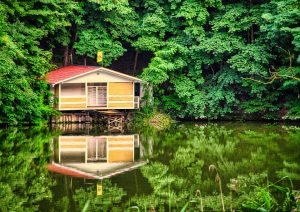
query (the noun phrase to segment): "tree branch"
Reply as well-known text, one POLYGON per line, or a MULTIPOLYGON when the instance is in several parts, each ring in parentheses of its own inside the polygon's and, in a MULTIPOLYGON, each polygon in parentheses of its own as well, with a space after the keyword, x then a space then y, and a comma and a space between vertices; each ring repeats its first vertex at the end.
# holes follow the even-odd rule
POLYGON ((273 74, 273 77, 272 75, 269 79, 268 77, 269 81, 265 82, 257 79, 251 78, 243 78, 241 79, 254 81, 261 84, 271 84, 277 79, 288 78, 296 80, 300 82, 300 78, 295 76, 286 75, 280 74, 273 74))

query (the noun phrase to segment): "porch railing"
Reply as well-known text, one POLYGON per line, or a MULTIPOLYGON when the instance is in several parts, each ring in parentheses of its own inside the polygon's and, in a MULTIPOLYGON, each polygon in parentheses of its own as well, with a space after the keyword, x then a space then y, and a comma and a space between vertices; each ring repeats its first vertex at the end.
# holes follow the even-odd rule
MULTIPOLYGON (((93 106, 89 104, 88 104, 87 100, 85 96, 61 96, 58 101, 60 110, 82 109, 86 109, 87 106, 93 106)), ((95 105, 95 107, 115 107, 111 105, 117 105, 115 106, 125 107, 124 104, 129 104, 125 106, 128 107, 132 108, 132 97, 126 97, 122 96, 118 97, 112 96, 110 95, 108 98, 108 104, 106 105, 95 105), (124 98, 131 98, 131 102, 124 98)), ((134 96, 134 109, 139 109, 140 107, 140 97, 138 96, 134 96)))
POLYGON ((140 97, 139 96, 135 96, 134 99, 134 108, 137 109, 140 107, 140 97))

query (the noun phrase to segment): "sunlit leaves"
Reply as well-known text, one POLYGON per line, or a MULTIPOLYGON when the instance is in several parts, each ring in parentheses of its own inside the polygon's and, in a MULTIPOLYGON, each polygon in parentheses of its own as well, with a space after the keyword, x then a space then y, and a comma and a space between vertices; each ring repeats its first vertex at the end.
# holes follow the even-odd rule
POLYGON ((222 13, 216 15, 216 17, 211 21, 212 27, 213 30, 218 31, 226 30, 230 33, 234 33, 243 31, 250 30, 250 29, 254 23, 258 23, 260 16, 261 10, 258 9, 254 7, 250 8, 249 7, 249 6, 243 3, 236 3, 234 4, 230 4, 226 5, 221 9, 222 13))
POLYGON ((159 11, 155 11, 157 12, 152 14, 147 14, 142 20, 141 27, 140 29, 142 34, 150 35, 153 33, 157 33, 162 37, 164 36, 164 32, 166 27, 166 24, 161 16, 159 15, 160 13, 159 11))
MULTIPOLYGON (((9 84, 8 88, 2 88, 2 93, 7 92, 7 107, 1 110, 5 115, 2 122, 11 122, 40 120, 51 112, 45 106, 42 93, 47 89, 45 84, 36 81, 52 68, 50 64, 53 56, 50 50, 55 50, 54 63, 61 63, 62 47, 69 47, 64 49, 64 56, 72 54, 75 63, 80 63, 85 58, 94 61, 97 51, 104 51, 104 65, 109 65, 123 55, 127 51, 149 52, 153 57, 140 76, 153 85, 154 96, 160 107, 174 116, 184 118, 212 118, 244 116, 244 112, 266 118, 290 118, 297 119, 299 108, 295 102, 299 92, 299 76, 298 69, 300 58, 299 2, 294 0, 248 1, 231 1, 209 0, 202 1, 192 0, 161 1, 151 0, 139 1, 117 0, 61 1, 32 1, 17 0, 0 3, 1 18, 0 45, 3 72, 0 76, 5 75, 14 79, 11 75, 15 75, 20 81, 8 82, 4 79, 2 85, 9 84), (33 103, 29 107, 22 93, 28 92, 28 101, 33 103), (9 87, 13 85, 20 88, 15 92, 9 87), (14 115, 18 111, 22 116, 14 115), (260 101, 265 96, 270 98, 260 101), (16 108, 12 105, 23 105, 16 108), (260 116, 265 112, 267 116, 260 116), (8 70, 12 74, 7 75, 8 70), (36 111, 31 110, 38 107, 36 111)), ((0 99, 1 104, 5 105, 4 99, 0 99)), ((138 58, 138 63, 144 59, 138 58)))
POLYGON ((149 67, 145 69, 142 75, 143 79, 152 83, 156 85, 158 85, 166 81, 169 77, 168 75, 178 69, 183 68, 186 64, 186 63, 181 56, 182 56, 182 54, 186 53, 187 49, 182 46, 171 41, 167 43, 163 49, 156 52, 154 57, 149 65, 149 67))
POLYGON ((154 51, 152 52, 159 50, 164 44, 160 39, 154 36, 141 36, 143 37, 139 37, 133 44, 133 46, 140 50, 147 51, 154 51))
POLYGON ((199 39, 200 44, 197 48, 200 50, 207 52, 212 52, 214 55, 219 54, 223 54, 223 58, 225 57, 227 53, 233 53, 244 45, 244 44, 240 38, 236 36, 232 36, 227 34, 221 33, 213 33, 211 37, 203 38, 199 39))
POLYGON ((168 76, 165 71, 172 67, 172 65, 170 64, 164 64, 160 63, 159 59, 153 59, 153 63, 159 63, 159 67, 158 68, 154 67, 153 68, 151 67, 145 69, 143 73, 143 79, 154 84, 159 84, 165 82, 168 78, 168 76))
POLYGON ((251 75, 255 74, 257 75, 266 76, 268 73, 268 69, 267 71, 268 64, 272 56, 270 54, 263 45, 257 44, 251 44, 243 46, 244 47, 240 48, 240 52, 230 58, 228 61, 231 66, 231 68, 238 70, 237 71, 251 75))
POLYGON ((203 33, 205 31, 202 27, 206 20, 209 15, 209 14, 205 6, 194 0, 187 0, 185 1, 184 1, 177 14, 176 17, 180 18, 184 18, 186 27, 184 31, 188 34, 195 36, 197 36, 203 33))
POLYGON ((179 97, 182 98, 186 98, 186 99, 190 98, 193 94, 195 90, 195 86, 194 82, 190 80, 190 79, 186 77, 181 75, 182 76, 179 76, 175 79, 173 81, 175 88, 176 92, 177 92, 179 97))

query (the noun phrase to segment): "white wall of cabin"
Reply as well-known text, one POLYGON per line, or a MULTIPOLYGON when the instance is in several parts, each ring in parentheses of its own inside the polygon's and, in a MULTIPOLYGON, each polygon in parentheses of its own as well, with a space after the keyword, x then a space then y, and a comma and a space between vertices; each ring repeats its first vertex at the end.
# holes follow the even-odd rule
POLYGON ((61 97, 68 96, 85 96, 85 84, 79 83, 71 83, 73 84, 67 83, 63 83, 61 86, 61 97))

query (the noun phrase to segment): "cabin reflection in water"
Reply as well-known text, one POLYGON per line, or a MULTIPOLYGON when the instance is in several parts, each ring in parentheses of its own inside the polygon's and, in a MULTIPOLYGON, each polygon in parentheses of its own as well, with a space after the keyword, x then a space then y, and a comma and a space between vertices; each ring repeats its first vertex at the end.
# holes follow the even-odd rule
POLYGON ((134 162, 135 159, 134 156, 136 152, 136 157, 138 157, 139 149, 139 139, 138 135, 122 135, 120 136, 63 136, 59 136, 59 145, 58 149, 59 153, 59 163, 82 162, 86 163, 90 162, 94 162, 98 161, 111 163, 114 162, 134 162))
POLYGON ((59 136, 57 140, 58 144, 55 153, 55 157, 52 165, 60 166, 60 169, 71 168, 73 172, 77 170, 79 171, 95 175, 99 177, 108 177, 112 175, 124 172, 145 164, 146 161, 140 160, 140 144, 138 135, 110 135, 108 136, 59 136))

